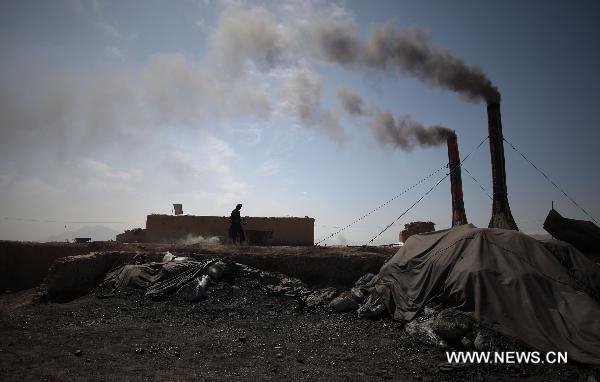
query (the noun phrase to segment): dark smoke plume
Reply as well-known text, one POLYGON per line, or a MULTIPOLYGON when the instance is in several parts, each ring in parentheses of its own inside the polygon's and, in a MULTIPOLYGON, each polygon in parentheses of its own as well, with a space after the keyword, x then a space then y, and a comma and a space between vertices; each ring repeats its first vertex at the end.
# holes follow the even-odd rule
POLYGON ((357 35, 356 25, 352 20, 345 20, 319 19, 309 24, 308 28, 304 34, 308 39, 309 46, 315 51, 316 55, 327 61, 345 64, 355 64, 360 53, 360 42, 357 35))
POLYGON ((415 147, 429 147, 444 144, 449 136, 454 134, 454 131, 448 128, 437 125, 427 127, 418 122, 413 120, 407 115, 401 117, 396 119, 390 111, 386 110, 383 111, 372 105, 366 108, 365 103, 361 97, 345 87, 338 87, 337 94, 339 100, 344 110, 351 115, 360 116, 368 116, 370 120, 369 126, 372 130, 377 142, 383 145, 390 145, 402 149, 409 150, 415 147))
POLYGON ((368 38, 364 41, 359 39, 354 24, 350 22, 335 22, 328 21, 328 25, 314 26, 314 38, 312 43, 317 45, 316 49, 322 59, 351 67, 366 68, 388 71, 398 71, 417 78, 430 86, 440 87, 457 93, 470 101, 484 100, 489 103, 501 101, 499 92, 479 67, 467 65, 464 61, 454 56, 448 50, 430 46, 430 35, 425 31, 416 27, 398 30, 389 22, 378 26, 372 30, 368 38))
POLYGON ((280 95, 282 100, 284 100, 287 108, 293 112, 304 126, 314 127, 318 128, 335 140, 341 142, 346 139, 343 130, 339 124, 337 113, 323 108, 321 104, 322 90, 322 78, 316 73, 306 70, 301 70, 296 72, 283 82, 280 95))
MULTIPOLYGON (((308 63, 307 72, 312 72, 309 57, 340 65, 353 70, 381 70, 390 73, 402 73, 418 79, 428 85, 453 91, 470 101, 499 102, 500 96, 498 90, 478 67, 468 65, 447 50, 431 46, 429 33, 417 27, 398 29, 390 22, 376 25, 365 38, 360 37, 355 21, 348 19, 322 18, 316 17, 305 23, 280 24, 271 12, 261 7, 249 8, 233 7, 225 11, 210 38, 211 56, 216 60, 218 69, 230 74, 238 75, 248 69, 264 71, 276 70, 297 71, 308 63), (304 64, 296 67, 300 61, 304 64)), ((322 109, 320 81, 314 81, 314 76, 286 76, 282 94, 286 105, 296 114, 303 125, 320 128, 329 135, 339 138, 343 135, 335 114, 322 109)), ((338 96, 347 112, 356 116, 368 114, 375 120, 378 112, 368 109, 361 99, 348 93, 346 89, 338 89, 338 96)), ((414 144, 430 144, 429 136, 407 120, 400 120, 400 127, 406 125, 405 131, 410 130, 415 138, 414 144)), ((384 129, 378 129, 380 137, 384 129)), ((405 133, 396 136, 405 138, 405 133)))
POLYGON ((350 114, 357 115, 364 115, 366 111, 363 99, 358 95, 354 93, 349 89, 345 87, 341 86, 338 87, 336 92, 337 96, 345 111, 350 114))
POLYGON ((434 125, 427 128, 420 123, 411 119, 408 115, 395 119, 391 112, 387 111, 378 111, 373 117, 371 121, 371 125, 374 135, 378 142, 384 145, 391 145, 402 149, 409 150, 415 147, 428 147, 440 145, 445 143, 449 135, 454 134, 452 130, 445 127, 434 125))

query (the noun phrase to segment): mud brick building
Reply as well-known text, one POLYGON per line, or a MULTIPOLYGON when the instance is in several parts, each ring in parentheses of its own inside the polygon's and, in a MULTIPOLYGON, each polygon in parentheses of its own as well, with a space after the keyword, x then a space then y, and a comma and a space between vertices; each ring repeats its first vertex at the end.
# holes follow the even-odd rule
MULTIPOLYGON (((115 238, 119 242, 138 242, 175 243, 190 237, 199 236, 206 238, 217 237, 223 242, 227 240, 230 222, 228 217, 183 215, 168 215, 152 214, 147 216, 145 229, 138 228, 126 231, 115 238)), ((314 219, 307 217, 245 217, 241 219, 247 223, 244 228, 249 244, 268 245, 301 245, 312 246, 314 242, 314 219)))

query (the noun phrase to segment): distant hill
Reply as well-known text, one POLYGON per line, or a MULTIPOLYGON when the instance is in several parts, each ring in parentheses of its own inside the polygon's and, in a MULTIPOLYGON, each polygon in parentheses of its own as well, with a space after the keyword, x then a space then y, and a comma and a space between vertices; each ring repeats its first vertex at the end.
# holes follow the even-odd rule
POLYGON ((116 235, 120 232, 104 226, 85 226, 76 230, 63 232, 59 234, 54 235, 41 240, 41 242, 60 241, 72 240, 77 237, 88 237, 92 239, 92 241, 98 241, 115 240, 116 235))

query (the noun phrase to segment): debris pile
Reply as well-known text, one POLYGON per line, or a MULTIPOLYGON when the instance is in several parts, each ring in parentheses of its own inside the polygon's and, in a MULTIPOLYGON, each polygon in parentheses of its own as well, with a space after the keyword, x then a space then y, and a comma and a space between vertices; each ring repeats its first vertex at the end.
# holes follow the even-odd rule
POLYGON ((323 306, 339 294, 338 289, 331 287, 314 290, 310 288, 298 278, 289 277, 280 273, 265 271, 232 261, 220 259, 211 259, 199 261, 189 257, 180 257, 167 253, 161 262, 141 262, 134 258, 132 262, 118 267, 107 274, 101 286, 106 292, 103 296, 109 296, 129 288, 144 289, 146 297, 156 300, 171 298, 182 301, 197 302, 204 300, 209 292, 211 285, 223 281, 234 284, 239 277, 251 280, 257 288, 269 293, 294 297, 301 308, 323 306))

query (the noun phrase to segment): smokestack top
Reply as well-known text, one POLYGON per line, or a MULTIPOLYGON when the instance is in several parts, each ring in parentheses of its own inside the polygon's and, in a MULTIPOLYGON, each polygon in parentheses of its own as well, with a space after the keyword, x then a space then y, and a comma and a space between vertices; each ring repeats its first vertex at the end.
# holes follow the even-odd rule
POLYGON ((483 98, 486 102, 488 105, 493 104, 498 104, 499 107, 499 105, 501 101, 501 96, 497 88, 497 87, 494 86, 490 84, 486 90, 484 91, 483 98))
POLYGON ((450 152, 455 146, 457 149, 457 136, 455 131, 454 130, 450 130, 446 135, 447 142, 449 155, 449 160, 450 158, 450 152))
POLYGON ((495 101, 491 101, 487 100, 487 106, 488 112, 491 110, 497 110, 499 113, 500 105, 500 100, 495 101))

